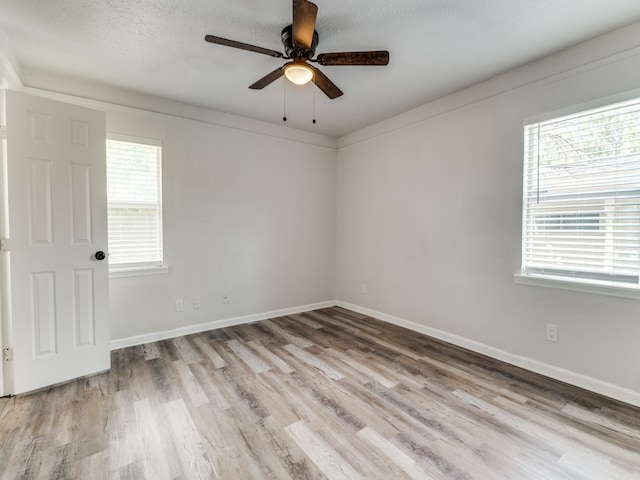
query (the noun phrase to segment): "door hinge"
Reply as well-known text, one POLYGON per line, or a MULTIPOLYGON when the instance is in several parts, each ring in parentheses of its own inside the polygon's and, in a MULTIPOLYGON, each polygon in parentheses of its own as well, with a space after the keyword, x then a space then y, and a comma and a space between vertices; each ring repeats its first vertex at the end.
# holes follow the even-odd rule
POLYGON ((3 349, 3 359, 5 362, 9 362, 13 361, 14 357, 13 353, 13 348, 11 347, 7 347, 3 349))
POLYGON ((7 139, 7 127, 5 126, 0 126, 0 139, 7 139))
POLYGON ((0 238, 0 252, 8 252, 9 250, 9 239, 7 238, 0 238))

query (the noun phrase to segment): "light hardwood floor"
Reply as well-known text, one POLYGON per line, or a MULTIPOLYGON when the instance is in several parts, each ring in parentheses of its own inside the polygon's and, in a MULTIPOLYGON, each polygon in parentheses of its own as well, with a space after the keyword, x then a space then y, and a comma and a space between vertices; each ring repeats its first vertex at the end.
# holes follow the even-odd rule
POLYGON ((110 478, 137 479, 385 479, 640 479, 640 410, 394 326, 337 307, 113 351, 111 371, 36 393, 0 401, 0 479, 110 478))

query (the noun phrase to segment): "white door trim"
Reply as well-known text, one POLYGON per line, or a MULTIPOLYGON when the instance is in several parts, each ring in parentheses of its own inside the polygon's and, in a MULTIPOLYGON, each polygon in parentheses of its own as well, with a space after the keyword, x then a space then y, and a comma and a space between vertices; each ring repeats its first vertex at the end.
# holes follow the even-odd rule
MULTIPOLYGON (((8 292, 8 260, 8 252, 0 252, 0 346, 4 352, 5 347, 10 347, 10 327, 8 301, 9 297, 8 292)), ((7 199, 8 193, 7 187, 6 140, 0 136, 0 238, 8 238, 8 230, 7 199)), ((0 368, 0 397, 13 393, 12 369, 2 357, 0 368)), ((5 93, 5 89, 0 89, 0 127, 6 126, 5 93)))

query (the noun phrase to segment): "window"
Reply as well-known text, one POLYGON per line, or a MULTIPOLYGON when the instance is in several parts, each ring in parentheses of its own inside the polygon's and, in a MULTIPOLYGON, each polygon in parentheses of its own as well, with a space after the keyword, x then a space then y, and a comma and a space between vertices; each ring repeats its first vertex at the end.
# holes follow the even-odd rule
POLYGON ((549 120, 525 125, 525 143, 522 274, 526 276, 543 276, 577 280, 588 283, 638 287, 640 271, 640 98, 549 120))
POLYGON ((118 137, 111 137, 106 141, 109 263, 110 269, 126 269, 162 266, 163 260, 162 238, 161 149, 159 142, 147 141, 132 141, 118 137))

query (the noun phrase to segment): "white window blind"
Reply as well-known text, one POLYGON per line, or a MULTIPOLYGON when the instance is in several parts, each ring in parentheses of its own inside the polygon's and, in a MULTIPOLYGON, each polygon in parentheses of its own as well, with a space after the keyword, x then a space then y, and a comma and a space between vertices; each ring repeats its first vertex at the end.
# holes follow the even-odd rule
POLYGON ((640 98, 633 101, 612 105, 525 126, 525 151, 523 221, 523 274, 568 277, 599 282, 604 281, 637 286, 640 272, 640 98))
POLYGON ((161 147, 157 145, 111 139, 107 139, 107 183, 109 262, 110 267, 120 268, 161 266, 163 261, 162 238, 161 172, 161 147))

